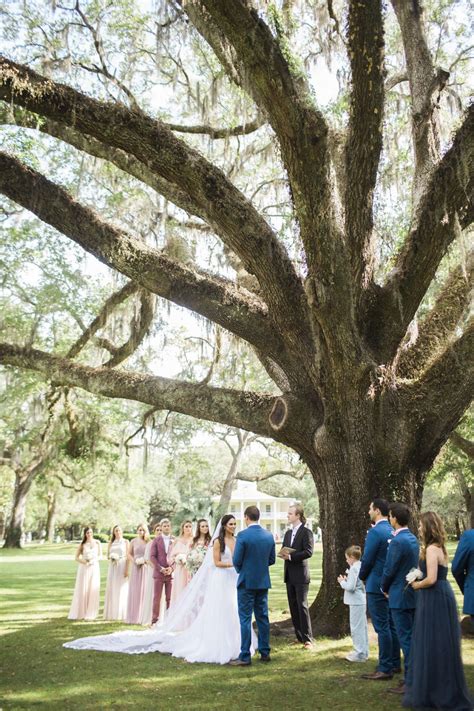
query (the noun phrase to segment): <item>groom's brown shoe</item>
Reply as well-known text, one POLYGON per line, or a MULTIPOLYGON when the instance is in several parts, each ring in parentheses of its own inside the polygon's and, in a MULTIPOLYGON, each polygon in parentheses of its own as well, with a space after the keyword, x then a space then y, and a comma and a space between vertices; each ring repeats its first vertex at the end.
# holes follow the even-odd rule
POLYGON ((260 661, 263 662, 270 662, 271 660, 271 659, 270 655, 261 655, 260 657, 260 661))
POLYGON ((385 673, 380 671, 374 671, 376 672, 361 675, 360 679, 361 678, 371 680, 378 680, 382 681, 389 680, 393 678, 393 674, 389 673, 385 673))
POLYGON ((228 664, 231 666, 249 666, 251 665, 251 661, 245 661, 238 659, 233 659, 235 660, 230 660, 228 664))

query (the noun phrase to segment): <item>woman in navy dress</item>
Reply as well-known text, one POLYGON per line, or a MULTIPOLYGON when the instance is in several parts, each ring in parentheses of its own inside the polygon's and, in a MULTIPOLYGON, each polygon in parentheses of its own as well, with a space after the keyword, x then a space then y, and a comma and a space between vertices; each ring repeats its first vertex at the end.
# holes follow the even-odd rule
POLYGON ((420 567, 424 577, 412 583, 413 588, 418 591, 415 618, 411 645, 410 664, 403 706, 416 709, 435 709, 455 711, 472 711, 473 707, 467 687, 462 664, 460 626, 455 598, 451 585, 447 580, 448 566, 448 558, 446 548, 446 535, 442 521, 435 512, 426 512, 421 515, 419 529, 422 546, 421 550, 420 567))

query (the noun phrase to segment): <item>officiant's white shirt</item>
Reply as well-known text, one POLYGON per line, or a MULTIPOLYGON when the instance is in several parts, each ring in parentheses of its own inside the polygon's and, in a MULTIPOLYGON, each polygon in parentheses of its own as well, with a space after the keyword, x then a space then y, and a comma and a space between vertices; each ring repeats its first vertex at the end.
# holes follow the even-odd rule
POLYGON ((293 543, 297 532, 299 528, 303 525, 301 521, 298 524, 294 525, 293 524, 291 539, 290 548, 293 543))

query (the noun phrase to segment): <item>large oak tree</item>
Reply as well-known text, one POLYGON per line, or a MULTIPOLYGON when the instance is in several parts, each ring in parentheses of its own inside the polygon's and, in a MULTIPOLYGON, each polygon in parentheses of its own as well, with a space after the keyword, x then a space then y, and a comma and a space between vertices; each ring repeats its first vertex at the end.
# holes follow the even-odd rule
MULTIPOLYGON (((278 389, 278 395, 214 387, 207 383, 184 382, 110 367, 96 367, 18 344, 0 343, 0 363, 35 370, 58 385, 82 388, 105 397, 126 398, 235 427, 278 440, 297 452, 311 470, 319 494, 323 537, 323 582, 312 611, 316 631, 334 635, 343 629, 341 597, 336 582, 346 545, 363 540, 367 526, 366 507, 374 494, 403 499, 416 511, 420 504, 426 473, 471 401, 473 385, 473 325, 465 319, 472 279, 472 258, 468 256, 448 274, 430 311, 420 320, 415 338, 411 326, 449 246, 473 221, 474 106, 467 107, 449 148, 442 155, 436 106, 449 74, 436 68, 427 43, 418 1, 392 0, 404 47, 406 70, 396 81, 406 82, 410 96, 414 171, 411 215, 404 218, 409 227, 393 257, 393 267, 381 282, 376 269, 379 236, 374 229, 374 199, 383 145, 384 105, 388 88, 384 63, 384 13, 382 0, 348 0, 346 46, 351 83, 346 126, 339 132, 316 103, 307 76, 291 51, 283 17, 273 10, 273 25, 257 4, 243 0, 185 0, 171 5, 192 24, 232 82, 251 97, 259 117, 251 127, 237 126, 234 135, 255 129, 263 120, 271 127, 286 174, 303 263, 296 266, 277 230, 224 172, 177 134, 180 129, 145 112, 128 90, 126 104, 101 100, 4 57, 0 60, 0 96, 13 122, 42 131, 86 153, 108 161, 167 198, 172 203, 207 224, 252 278, 244 289, 237 281, 185 264, 102 217, 90 207, 75 200, 65 189, 9 153, 0 154, 0 191, 140 287, 203 316, 250 344, 278 389)), ((219 137, 219 132, 197 126, 189 129, 219 137)), ((105 62, 97 71, 107 74, 105 62)), ((100 58, 104 54, 96 36, 100 58)))

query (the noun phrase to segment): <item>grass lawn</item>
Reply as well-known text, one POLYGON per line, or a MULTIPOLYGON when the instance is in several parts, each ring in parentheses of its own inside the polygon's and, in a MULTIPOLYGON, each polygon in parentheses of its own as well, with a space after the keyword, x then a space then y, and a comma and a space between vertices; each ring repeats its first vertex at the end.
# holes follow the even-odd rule
MULTIPOLYGON (((398 698, 387 694, 385 684, 360 680, 359 675, 374 668, 376 653, 375 637, 371 634, 371 663, 354 665, 345 661, 344 657, 351 648, 350 638, 340 640, 318 639, 313 653, 290 648, 285 638, 272 639, 273 664, 263 665, 257 661, 249 668, 218 667, 204 664, 191 664, 160 654, 133 656, 62 649, 62 642, 79 637, 115 631, 124 625, 102 622, 71 622, 66 619, 75 579, 74 546, 60 545, 29 546, 25 551, 0 551, 0 654, 1 674, 0 709, 25 709, 34 708, 70 710, 133 709, 160 711, 166 709, 233 709, 248 705, 254 709, 369 710, 398 709, 398 698)), ((274 586, 270 594, 271 620, 277 620, 288 616, 285 590, 282 581, 281 561, 272 570, 274 586)), ((463 654, 469 686, 474 689, 474 641, 463 641, 463 654)), ((313 569, 312 597, 319 586, 321 555, 319 550, 312 560, 313 569)), ((102 561, 102 593, 105 588, 106 563, 102 561)))

